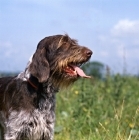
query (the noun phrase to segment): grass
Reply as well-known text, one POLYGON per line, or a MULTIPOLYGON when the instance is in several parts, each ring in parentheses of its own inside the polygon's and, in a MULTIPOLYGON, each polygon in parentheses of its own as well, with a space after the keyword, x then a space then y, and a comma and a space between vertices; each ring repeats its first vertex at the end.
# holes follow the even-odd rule
POLYGON ((122 76, 118 74, 114 76, 107 76, 104 80, 90 79, 81 79, 74 84, 74 85, 69 88, 59 92, 57 95, 56 112, 55 138, 55 140, 139 140, 139 80, 137 77, 129 76, 122 76))
POLYGON ((139 79, 135 77, 129 76, 124 76, 116 75, 112 77, 108 77, 104 80, 86 79, 81 79, 74 84, 73 86, 68 89, 66 89, 57 94, 56 116, 55 135, 55 140, 139 140, 139 79))

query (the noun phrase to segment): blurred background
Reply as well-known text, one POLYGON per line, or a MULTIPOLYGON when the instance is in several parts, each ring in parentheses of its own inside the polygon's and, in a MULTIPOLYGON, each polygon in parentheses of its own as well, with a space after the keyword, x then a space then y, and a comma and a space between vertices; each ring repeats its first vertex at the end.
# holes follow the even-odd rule
POLYGON ((18 72, 23 71, 30 57, 34 52, 39 41, 47 36, 58 34, 63 34, 67 33, 70 37, 78 40, 79 44, 84 45, 91 49, 93 53, 91 60, 99 63, 110 69, 111 73, 115 73, 128 74, 138 75, 139 71, 139 13, 139 0, 113 0, 115 1, 107 0, 43 0, 10 0, 6 1, 2 0, 0 2, 0 72, 18 72))

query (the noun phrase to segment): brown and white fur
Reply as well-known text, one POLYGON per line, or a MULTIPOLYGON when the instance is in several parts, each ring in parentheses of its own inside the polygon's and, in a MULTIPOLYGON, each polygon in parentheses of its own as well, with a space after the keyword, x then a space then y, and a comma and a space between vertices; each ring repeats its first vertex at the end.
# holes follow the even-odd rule
POLYGON ((55 115, 55 99, 56 93, 60 88, 67 87, 79 78, 80 76, 74 68, 79 66, 89 60, 93 52, 87 48, 83 46, 78 45, 77 41, 71 38, 67 35, 56 35, 47 37, 40 41, 37 47, 36 51, 33 55, 24 71, 18 75, 14 77, 6 77, 0 78, 0 126, 2 138, 0 139, 9 140, 53 140, 54 131, 55 115))

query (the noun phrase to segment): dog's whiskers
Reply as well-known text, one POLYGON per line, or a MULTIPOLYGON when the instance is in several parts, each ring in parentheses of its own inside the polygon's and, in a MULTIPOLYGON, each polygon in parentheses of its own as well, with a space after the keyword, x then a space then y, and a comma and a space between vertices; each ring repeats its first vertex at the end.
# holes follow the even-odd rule
POLYGON ((88 48, 78 45, 77 41, 71 38, 67 35, 56 35, 54 36, 47 37, 40 41, 35 52, 29 61, 25 70, 16 77, 10 77, 0 78, 0 91, 1 95, 0 102, 0 122, 2 125, 2 139, 8 140, 12 139, 17 140, 25 139, 34 140, 40 140, 44 139, 49 140, 53 140, 54 129, 55 115, 55 99, 56 93, 60 89, 65 88, 69 86, 75 82, 79 77, 89 77, 84 74, 80 67, 84 63, 90 59, 92 52, 88 48), (88 54, 85 52, 89 52, 88 54))

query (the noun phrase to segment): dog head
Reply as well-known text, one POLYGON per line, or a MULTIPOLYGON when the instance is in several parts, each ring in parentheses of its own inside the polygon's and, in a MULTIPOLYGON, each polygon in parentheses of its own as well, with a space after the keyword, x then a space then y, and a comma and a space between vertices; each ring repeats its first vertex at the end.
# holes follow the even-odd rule
POLYGON ((85 47, 78 45, 77 41, 73 39, 72 39, 67 35, 58 35, 54 36, 51 36, 47 37, 40 41, 37 47, 37 49, 32 58, 32 61, 29 66, 29 71, 33 76, 37 78, 40 83, 45 82, 46 82, 49 77, 53 82, 54 83, 58 84, 58 85, 62 83, 63 85, 67 84, 67 85, 78 79, 78 77, 83 77, 88 78, 90 77, 85 75, 85 74, 80 68, 81 65, 89 60, 92 54, 92 51, 85 47))

